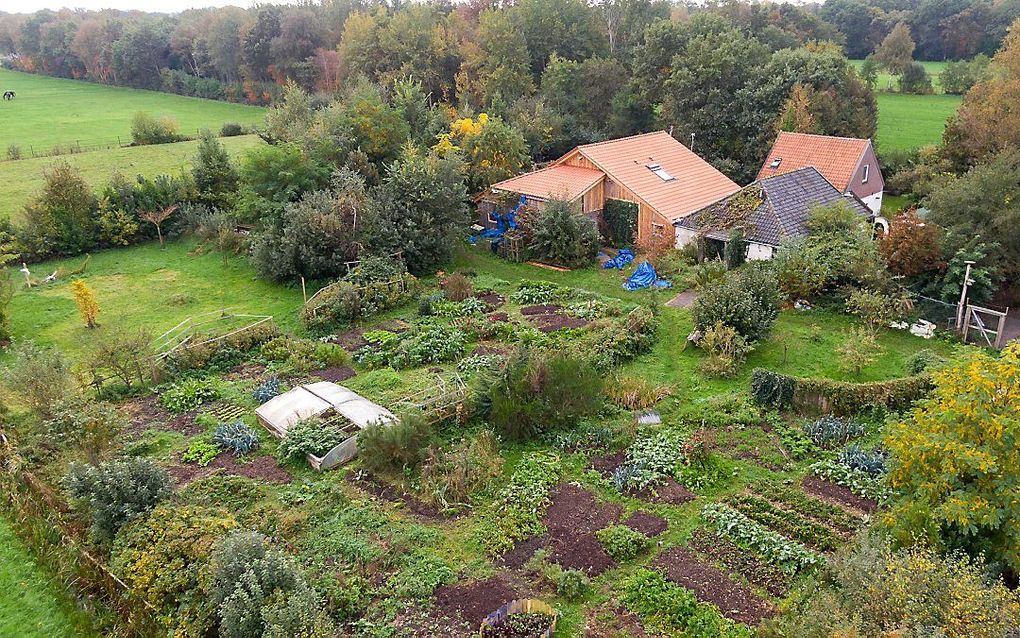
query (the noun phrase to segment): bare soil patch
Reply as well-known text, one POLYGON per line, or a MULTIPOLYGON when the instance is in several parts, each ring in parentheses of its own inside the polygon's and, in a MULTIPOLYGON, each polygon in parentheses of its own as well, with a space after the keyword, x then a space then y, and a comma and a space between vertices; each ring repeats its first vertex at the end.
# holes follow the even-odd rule
POLYGON ((559 484, 551 496, 552 501, 543 520, 548 529, 550 560, 568 569, 579 569, 592 576, 600 574, 615 565, 615 561, 605 552, 594 533, 619 521, 622 509, 619 505, 608 503, 598 503, 593 493, 586 489, 569 483, 559 484))
POLYGON ((638 616, 617 603, 609 602, 590 611, 586 617, 583 632, 584 638, 649 638, 650 634, 645 631, 638 616))
POLYGON ((491 312, 496 309, 504 305, 505 299, 503 296, 495 292, 490 292, 486 294, 478 296, 477 298, 485 303, 487 307, 487 312, 491 312))
POLYGON ((562 306, 558 304, 538 304, 521 308, 521 314, 526 317, 544 315, 557 314, 562 308, 562 306))
POLYGON ((697 499, 697 494, 688 489, 672 478, 667 478, 664 483, 647 487, 633 493, 633 496, 649 502, 659 504, 680 505, 697 499))
POLYGON ((331 340, 335 344, 339 345, 346 350, 350 352, 354 352, 369 344, 364 338, 362 329, 356 329, 339 335, 335 335, 331 340))
POLYGON ((325 381, 336 382, 341 382, 347 380, 356 376, 356 372, 352 368, 344 366, 337 366, 311 372, 313 375, 325 381))
POLYGON ((878 508, 877 502, 857 495, 847 488, 814 476, 808 476, 803 479, 802 485, 805 491, 814 496, 869 514, 875 512, 878 508))
POLYGON ((420 605, 399 612, 394 620, 394 624, 399 636, 414 638, 433 638, 439 636, 459 637, 466 638, 477 635, 477 629, 473 629, 467 622, 459 618, 443 617, 440 611, 431 605, 420 605))
POLYGON ((751 589, 744 585, 731 580, 727 574, 704 562, 694 552, 682 547, 673 547, 662 554, 656 559, 655 564, 669 580, 692 591, 700 600, 717 605, 724 616, 733 620, 753 626, 757 625, 764 619, 775 615, 775 610, 771 604, 757 596, 751 589))
POLYGON ((497 575, 484 580, 467 583, 441 586, 435 592, 434 603, 441 616, 465 622, 474 629, 478 628, 484 618, 504 604, 522 597, 521 592, 503 576, 497 575))
POLYGON ((505 322, 509 321, 509 314, 505 312, 497 312, 487 315, 487 320, 494 322, 505 322))
POLYGON ((401 504, 414 514, 431 519, 440 519, 451 518, 444 515, 435 507, 419 499, 413 495, 379 478, 367 473, 358 472, 356 473, 348 473, 345 478, 349 483, 378 498, 387 501, 401 504))
POLYGON ((668 522, 663 518, 650 512, 640 510, 632 513, 623 523, 625 525, 650 537, 658 536, 668 529, 668 522))
POLYGON ((590 467, 606 478, 611 477, 615 470, 626 462, 626 451, 613 452, 615 453, 594 456, 590 458, 590 467))
POLYGON ((251 362, 242 362, 230 370, 223 378, 227 381, 252 380, 261 378, 266 373, 266 367, 260 364, 251 362))
POLYGON ((784 597, 790 586, 790 577, 780 569, 760 559, 754 553, 743 550, 727 539, 714 534, 708 530, 702 528, 695 530, 687 544, 689 548, 723 565, 726 569, 743 577, 749 582, 765 590, 770 594, 777 597, 784 597))
POLYGON ((153 428, 162 428, 164 423, 170 418, 170 413, 160 404, 157 396, 151 394, 135 398, 120 404, 119 408, 127 416, 129 426, 125 429, 128 434, 136 435, 153 428))
POLYGON ((523 540, 515 544, 514 547, 503 554, 500 559, 501 563, 508 568, 513 569, 520 569, 532 557, 537 550, 547 547, 550 541, 548 534, 523 540))
POLYGON ((556 314, 533 315, 528 318, 540 332, 548 333, 566 329, 580 328, 586 326, 590 323, 588 320, 556 313, 556 314))
POLYGON ((270 456, 259 456, 243 462, 229 453, 221 453, 204 468, 197 465, 179 463, 171 465, 167 469, 179 489, 194 481, 220 472, 233 476, 241 476, 264 481, 268 483, 289 483, 292 478, 288 471, 279 466, 274 458, 270 456))

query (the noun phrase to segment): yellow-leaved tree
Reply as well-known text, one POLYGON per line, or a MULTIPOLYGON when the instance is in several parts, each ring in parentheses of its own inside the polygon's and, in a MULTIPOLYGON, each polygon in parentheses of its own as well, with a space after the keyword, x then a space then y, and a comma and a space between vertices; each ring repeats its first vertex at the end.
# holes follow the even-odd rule
POLYGON ((88 328, 95 328, 97 325, 97 319, 100 312, 100 308, 93 292, 83 280, 79 279, 72 282, 71 286, 74 299, 80 316, 88 328))
POLYGON ((892 426, 885 442, 891 452, 890 483, 899 495, 884 518, 896 537, 904 545, 920 539, 976 554, 984 552, 986 559, 1020 573, 1020 343, 1015 342, 1007 346, 998 357, 980 352, 933 374, 935 388, 931 397, 918 405, 907 417, 892 426))

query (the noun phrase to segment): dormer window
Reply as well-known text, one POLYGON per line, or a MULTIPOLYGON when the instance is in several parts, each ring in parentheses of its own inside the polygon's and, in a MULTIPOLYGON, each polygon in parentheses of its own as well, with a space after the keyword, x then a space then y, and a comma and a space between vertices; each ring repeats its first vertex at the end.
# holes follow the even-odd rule
POLYGON ((863 183, 867 183, 869 178, 869 173, 870 165, 865 164, 863 167, 862 182, 863 183))
POLYGON ((647 167, 661 179, 664 181, 672 181, 676 179, 668 172, 657 163, 651 163, 646 165, 647 167))
POLYGON ((781 164, 782 158, 777 157, 770 162, 769 167, 774 170, 779 168, 780 164, 781 164))

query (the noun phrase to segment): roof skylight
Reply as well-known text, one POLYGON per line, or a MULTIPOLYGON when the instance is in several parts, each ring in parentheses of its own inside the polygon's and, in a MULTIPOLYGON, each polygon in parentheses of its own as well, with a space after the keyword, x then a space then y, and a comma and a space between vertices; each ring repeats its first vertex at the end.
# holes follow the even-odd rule
POLYGON ((664 181, 672 181, 676 179, 668 172, 657 163, 651 163, 646 165, 647 167, 661 179, 664 181))
POLYGON ((780 164, 781 164, 782 158, 778 157, 774 159, 773 159, 769 166, 771 169, 775 169, 779 168, 780 164))

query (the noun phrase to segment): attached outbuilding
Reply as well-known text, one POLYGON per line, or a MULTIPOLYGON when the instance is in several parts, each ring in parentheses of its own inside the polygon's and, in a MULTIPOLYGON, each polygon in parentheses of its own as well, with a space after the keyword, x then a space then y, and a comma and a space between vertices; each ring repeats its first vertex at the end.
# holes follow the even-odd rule
POLYGON ((325 381, 298 386, 271 399, 256 409, 256 415, 260 423, 281 440, 286 437, 289 428, 299 421, 315 417, 323 423, 337 427, 349 436, 322 457, 308 455, 309 463, 318 470, 327 470, 351 460, 357 453, 357 435, 364 428, 378 424, 391 425, 399 421, 389 410, 340 385, 325 381))
POLYGON ((675 222, 676 244, 679 248, 700 238, 717 244, 720 253, 725 247, 725 243, 731 240, 734 230, 739 230, 747 251, 745 255, 748 260, 769 260, 784 240, 806 237, 809 233, 807 222, 812 209, 842 201, 866 220, 874 219, 873 213, 857 197, 845 195, 812 166, 776 176, 758 180, 696 212, 675 222))

